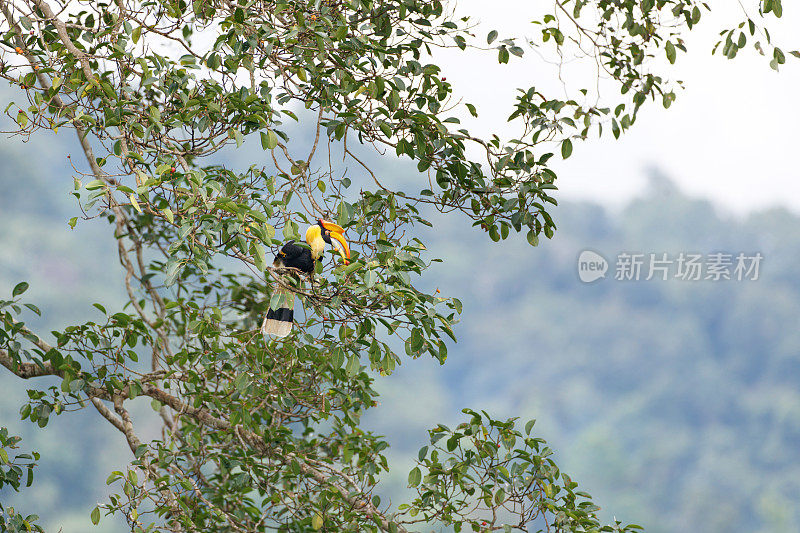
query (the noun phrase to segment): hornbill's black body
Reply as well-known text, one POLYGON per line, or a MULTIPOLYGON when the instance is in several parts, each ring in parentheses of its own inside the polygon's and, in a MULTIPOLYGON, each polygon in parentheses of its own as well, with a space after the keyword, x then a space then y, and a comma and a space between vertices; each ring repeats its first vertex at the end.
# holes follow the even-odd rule
MULTIPOLYGON (((306 274, 310 275, 314 273, 316 260, 313 258, 310 248, 296 244, 294 240, 289 240, 280 250, 273 263, 273 267, 295 268, 306 274)), ((274 320, 286 323, 293 323, 293 306, 287 307, 282 306, 275 309, 270 308, 266 316, 266 320, 274 320)), ((326 242, 330 242, 329 237, 326 242)))
MULTIPOLYGON (((295 244, 295 240, 290 240, 282 247, 275 259, 274 266, 295 268, 307 274, 314 272, 315 266, 315 261, 312 256, 310 248, 295 244)), ((326 238, 326 242, 330 243, 330 238, 326 238)))

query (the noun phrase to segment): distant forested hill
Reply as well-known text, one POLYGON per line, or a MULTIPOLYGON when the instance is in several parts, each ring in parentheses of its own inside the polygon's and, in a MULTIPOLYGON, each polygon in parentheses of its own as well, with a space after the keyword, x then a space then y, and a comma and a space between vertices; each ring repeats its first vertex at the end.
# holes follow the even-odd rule
MULTIPOLYGON (((561 457, 561 467, 582 483, 598 502, 624 520, 642 524, 651 532, 701 531, 706 532, 800 531, 800 275, 800 219, 781 209, 755 213, 742 220, 716 211, 710 203, 685 197, 670 182, 654 173, 648 194, 613 214, 596 205, 565 202, 557 209, 557 237, 533 249, 520 239, 494 247, 479 231, 464 230, 459 219, 443 218, 427 241, 433 253, 447 260, 437 267, 434 281, 444 294, 460 296, 464 303, 463 322, 458 326, 459 344, 450 350, 450 362, 441 370, 431 368, 422 388, 409 378, 410 398, 434 388, 450 410, 469 405, 493 405, 508 416, 537 417, 539 430, 561 457), (682 252, 764 255, 758 281, 615 281, 613 263, 618 253, 668 253, 671 258, 682 252), (577 257, 584 248, 600 252, 612 263, 606 277, 587 286, 577 278, 577 257)), ((392 424, 383 422, 379 427, 393 435, 392 424)))
MULTIPOLYGON (((460 218, 443 215, 425 239, 433 257, 444 258, 424 281, 465 302, 458 344, 451 346, 445 367, 427 360, 406 361, 394 376, 378 381, 385 394, 369 424, 390 438, 393 456, 399 460, 388 483, 397 495, 405 484, 407 469, 430 424, 456 420, 462 406, 491 405, 495 414, 538 418, 538 432, 553 445, 565 469, 621 520, 640 523, 653 532, 795 532, 800 521, 800 315, 800 219, 779 208, 740 219, 716 212, 711 204, 685 197, 663 178, 654 178, 650 193, 613 214, 597 205, 564 202, 555 212, 559 229, 555 238, 533 249, 520 239, 495 245, 460 218), (736 282, 614 281, 613 261, 618 252, 675 253, 762 252, 760 280, 736 282), (599 252, 613 263, 606 278, 589 285, 579 282, 576 257, 584 248, 599 252)), ((44 311, 43 327, 92 318, 91 302, 119 303, 120 284, 112 240, 104 223, 83 223, 70 232, 66 221, 77 213, 68 193, 73 183, 62 152, 69 147, 55 143, 24 145, 4 140, 0 147, 0 290, 5 296, 19 280, 31 282, 31 297, 44 311)), ((108 428, 85 430, 83 415, 60 416, 53 422, 60 438, 48 440, 16 419, 23 389, 0 372, 0 419, 24 433, 23 445, 45 453, 34 488, 25 495, 36 498, 52 531, 81 532, 89 530, 89 509, 103 497, 104 480, 115 463, 105 452, 107 443, 121 439, 108 428)))

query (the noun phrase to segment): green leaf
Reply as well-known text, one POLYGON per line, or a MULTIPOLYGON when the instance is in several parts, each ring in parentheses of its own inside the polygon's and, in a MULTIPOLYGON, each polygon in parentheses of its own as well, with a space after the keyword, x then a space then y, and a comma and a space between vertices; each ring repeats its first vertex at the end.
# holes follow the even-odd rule
POLYGON ((93 525, 97 525, 99 523, 100 519, 100 512, 99 507, 96 506, 92 511, 91 514, 91 520, 93 524, 93 525))
POLYGON ((527 239, 530 245, 535 246, 533 247, 538 246, 539 240, 538 241, 538 236, 533 230, 529 230, 527 233, 527 239))
POLYGON ((421 480, 421 472, 419 467, 415 467, 415 468, 411 470, 408 476, 408 482, 409 486, 414 487, 418 486, 421 480))
POLYGON ((26 282, 20 282, 13 288, 12 293, 13 298, 22 294, 29 288, 29 284, 26 282))
POLYGON ((510 55, 508 50, 505 46, 501 46, 499 50, 498 55, 498 62, 502 64, 504 64, 508 63, 510 55))
POLYGON ((170 223, 174 223, 174 215, 170 208, 166 208, 161 211, 170 223))
POLYGON ((265 132, 260 132, 261 143, 264 150, 271 150, 277 147, 278 143, 278 138, 274 131, 269 129, 265 132))
POLYGON ((333 35, 333 39, 336 40, 341 40, 345 38, 347 36, 348 32, 348 26, 344 25, 339 25, 341 26, 338 26, 333 35))
POLYGON ((491 44, 498 36, 498 32, 495 30, 491 30, 487 37, 487 44, 491 44))
POLYGON ((353 377, 359 372, 360 368, 360 362, 357 356, 349 356, 348 363, 345 370, 348 377, 353 377))
POLYGON ((324 521, 322 516, 318 513, 316 513, 313 518, 312 521, 312 526, 315 531, 319 530, 322 528, 324 521))
POLYGON ((255 262, 256 268, 260 271, 264 271, 267 265, 266 260, 264 248, 261 244, 254 243, 251 245, 251 249, 253 252, 253 258, 255 262))
POLYGON ((427 455, 428 450, 428 446, 424 446, 419 450, 418 454, 418 458, 421 463, 424 460, 427 455))
POLYGON ((674 64, 676 60, 676 50, 673 44, 669 41, 667 41, 665 47, 666 54, 668 59, 671 64, 674 64))
POLYGON ((423 345, 424 340, 423 338, 422 331, 418 328, 414 328, 410 337, 410 345, 412 352, 419 352, 423 345))
POLYGON ((618 139, 621 133, 620 129, 619 124, 616 119, 612 119, 612 132, 615 138, 618 139))
POLYGON ((129 197, 131 204, 140 214, 143 213, 141 208, 139 205, 134 193, 130 193, 132 194, 129 194, 129 197))
POLYGON ((534 426, 536 421, 535 419, 531 419, 526 423, 525 428, 525 433, 530 436, 530 433, 534 426))
POLYGON ((572 141, 569 139, 563 139, 561 146, 561 154, 563 159, 569 158, 572 153, 573 149, 572 141))

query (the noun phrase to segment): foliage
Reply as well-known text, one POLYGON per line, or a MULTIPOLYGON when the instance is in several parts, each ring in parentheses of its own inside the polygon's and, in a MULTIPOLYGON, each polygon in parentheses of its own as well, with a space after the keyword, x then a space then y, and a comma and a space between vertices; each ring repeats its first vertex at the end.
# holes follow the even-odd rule
MULTIPOLYGON (((0 428, 0 490, 5 486, 9 486, 16 491, 20 490, 24 478, 26 486, 30 486, 33 479, 33 470, 39 458, 39 453, 14 453, 21 438, 9 434, 6 428, 0 428)), ((35 515, 21 516, 13 507, 5 506, 0 501, 0 529, 12 533, 17 533, 33 529, 41 530, 35 523, 39 517, 35 515)))
POLYGON ((556 531, 616 531, 642 529, 635 525, 623 527, 616 520, 614 526, 603 526, 594 514, 599 508, 592 503, 588 494, 577 490, 577 483, 560 471, 551 457, 552 453, 543 439, 530 436, 535 420, 525 423, 525 435, 515 429, 515 420, 495 421, 487 414, 465 409, 471 421, 460 424, 454 431, 443 425, 430 430, 430 447, 426 446, 419 451, 419 465, 409 473, 409 486, 416 488, 418 495, 410 505, 401 505, 400 510, 409 509, 409 514, 423 523, 441 522, 451 526, 457 533, 467 526, 473 531, 526 529, 535 523, 550 531, 550 520, 556 531), (520 521, 516 524, 509 520, 509 516, 520 521))
MULTIPOLYGON (((459 20, 442 2, 348 0, 235 2, 131 1, 54 6, 44 0, 0 1, 4 19, 0 75, 25 90, 28 103, 7 105, 21 136, 75 130, 89 169, 73 161, 75 192, 82 213, 69 221, 104 219, 113 227, 128 301, 120 310, 95 304, 100 318, 53 331, 53 344, 24 324, 20 313, 40 311, 22 298, 27 285, 19 284, 1 304, 0 363, 19 378, 58 377, 58 386, 31 390, 21 416, 45 428, 51 416, 89 406, 123 434, 134 458, 127 470, 114 471, 108 481, 120 491, 92 513, 94 523, 105 513, 123 514, 133 530, 294 531, 313 529, 403 531, 428 504, 422 501, 395 513, 373 493, 379 474, 388 470, 385 440, 360 428, 361 415, 375 405, 374 374, 390 374, 402 360, 390 340, 396 336, 412 359, 427 353, 443 363, 462 302, 422 291, 412 281, 432 264, 423 242, 408 232, 416 225, 429 225, 419 206, 462 212, 496 241, 522 230, 534 246, 542 233, 551 238, 555 227, 545 205, 554 204, 555 174, 547 165, 555 150, 569 158, 574 141, 608 125, 615 137, 631 126, 646 99, 674 100, 673 85, 651 69, 656 52, 663 49, 671 63, 682 46, 678 35, 698 22, 701 4, 692 1, 588 2, 555 3, 560 13, 543 15, 540 47, 560 51, 572 42, 618 84, 624 96, 613 109, 549 96, 532 87, 521 90, 509 120, 517 130, 511 139, 471 135, 451 113, 453 89, 427 57, 442 47, 475 48, 468 21, 459 20), (277 286, 288 284, 266 260, 286 239, 300 239, 300 224, 331 217, 346 229, 357 251, 348 267, 329 260, 310 290, 289 284, 308 310, 287 341, 260 338, 255 329, 277 286), (388 188, 354 148, 353 143, 409 157, 429 179, 388 188), (211 156, 256 134, 271 163, 237 170, 215 163, 211 156), (147 397, 163 423, 161 438, 143 442, 127 407, 136 397, 147 397), (310 146, 292 135, 287 120, 310 125, 314 135, 310 146), (360 170, 341 172, 331 161, 335 154, 360 170)), ((557 528, 597 525, 592 509, 546 491, 559 477, 568 495, 573 483, 549 468, 528 495, 557 528)), ((485 40, 503 64, 525 52, 516 41, 491 31, 485 40)), ((503 520, 506 528, 533 528, 524 515, 503 520)), ((497 480, 507 466, 489 462, 485 475, 497 480)), ((515 455, 538 466, 527 442, 515 455)), ((506 502, 495 494, 493 511, 506 502)), ((426 512, 446 524, 452 518, 426 512)), ((487 433, 500 422, 487 420, 487 433)), ((459 517, 475 526, 475 516, 459 517)))

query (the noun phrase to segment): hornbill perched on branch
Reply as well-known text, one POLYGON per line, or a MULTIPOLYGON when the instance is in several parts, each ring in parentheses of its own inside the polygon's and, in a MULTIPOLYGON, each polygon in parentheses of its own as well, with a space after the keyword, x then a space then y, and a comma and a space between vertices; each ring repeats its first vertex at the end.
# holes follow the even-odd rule
MULTIPOLYGON (((293 268, 313 277, 316 262, 320 259, 326 243, 336 248, 342 257, 345 264, 349 263, 350 253, 349 246, 343 235, 343 228, 333 223, 320 219, 317 224, 312 225, 307 229, 305 239, 310 248, 296 244, 293 240, 286 243, 279 252, 273 263, 273 267, 293 268), (337 240, 335 244, 331 239, 337 240)), ((270 334, 279 337, 284 337, 290 334, 293 325, 294 293, 280 285, 276 291, 278 298, 272 298, 276 303, 271 305, 261 327, 262 335, 270 334)))

